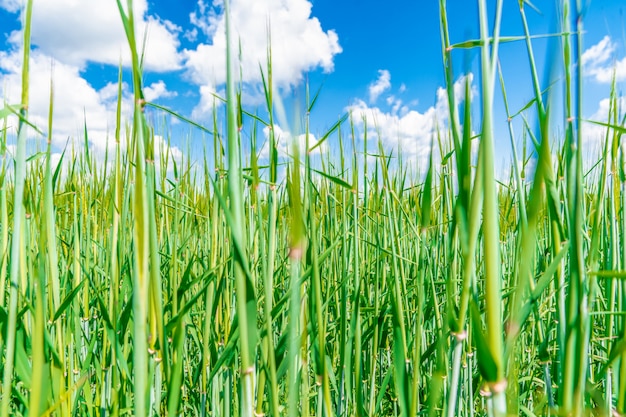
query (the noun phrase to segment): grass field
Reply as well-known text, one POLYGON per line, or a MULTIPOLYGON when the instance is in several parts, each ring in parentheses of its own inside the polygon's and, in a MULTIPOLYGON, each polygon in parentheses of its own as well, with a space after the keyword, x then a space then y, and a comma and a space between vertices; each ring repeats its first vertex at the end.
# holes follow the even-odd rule
MULTIPOLYGON (((146 120, 142 89, 141 38, 136 39, 132 6, 118 2, 132 57, 134 112, 128 125, 121 116, 121 77, 114 151, 101 160, 82 147, 66 149, 59 165, 52 165, 50 138, 54 128, 54 108, 50 107, 49 125, 41 128, 48 144, 45 150, 29 156, 28 74, 32 1, 27 2, 24 27, 23 95, 21 104, 0 109, 0 138, 0 317, 3 384, 0 415, 50 415, 327 416, 537 416, 626 415, 626 145, 620 141, 626 130, 615 86, 612 90, 609 119, 595 122, 607 129, 598 160, 587 170, 582 127, 581 4, 562 2, 562 22, 556 37, 559 95, 555 96, 538 73, 528 30, 517 39, 499 38, 500 7, 487 11, 485 0, 479 0, 481 39, 450 46, 445 0, 440 0, 443 65, 448 87, 449 124, 437 130, 424 176, 414 176, 394 150, 385 149, 375 137, 363 138, 349 116, 335 124, 314 146, 294 150, 290 159, 279 158, 276 138, 270 129, 268 162, 257 159, 262 140, 255 132, 273 124, 277 98, 272 82, 270 50, 264 80, 267 118, 254 117, 240 106, 234 47, 229 50, 225 105, 216 112, 207 153, 174 159, 167 147, 156 153, 154 129, 146 120), (524 119, 525 150, 514 148, 519 139, 511 131, 514 163, 505 181, 495 179, 493 95, 507 89, 498 70, 498 45, 510 41, 526 43, 534 97, 522 114, 506 109, 512 120, 524 119), (479 98, 462 107, 455 100, 451 51, 462 48, 480 48, 479 98), (241 144, 240 126, 245 122, 254 125, 252 142, 241 144), (336 152, 310 157, 323 141, 333 141, 336 152), (550 113, 552 100, 564 103, 559 115, 550 113), (7 127, 12 119, 19 125, 15 136, 7 127), (555 136, 554 123, 563 125, 563 133, 555 136), (486 16, 496 14, 491 28, 486 16)), ((314 107, 315 97, 306 96, 305 111, 314 107)), ((464 102, 471 102, 469 80, 464 102)))

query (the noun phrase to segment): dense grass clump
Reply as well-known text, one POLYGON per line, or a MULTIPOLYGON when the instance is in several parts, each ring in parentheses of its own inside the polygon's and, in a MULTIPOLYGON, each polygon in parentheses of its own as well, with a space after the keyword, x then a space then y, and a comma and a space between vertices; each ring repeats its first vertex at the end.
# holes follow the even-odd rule
MULTIPOLYGON (((2 130, 0 187, 0 315, 3 382, 0 415, 74 415, 349 416, 482 415, 622 415, 626 413, 626 210, 624 122, 613 87, 609 120, 594 122, 607 128, 601 156, 590 172, 583 172, 581 33, 580 6, 564 1, 561 33, 556 34, 561 55, 552 67, 562 68, 563 114, 549 114, 550 89, 539 81, 522 2, 520 10, 526 32, 518 38, 499 38, 501 0, 497 4, 493 29, 488 26, 486 0, 480 0, 480 40, 450 45, 445 0, 440 0, 442 43, 450 122, 434 133, 432 152, 423 176, 411 176, 409 168, 374 139, 359 136, 349 116, 336 123, 320 141, 336 141, 337 155, 311 156, 316 145, 294 150, 287 161, 278 158, 277 138, 270 129, 268 164, 258 161, 255 135, 246 156, 240 133, 242 124, 275 126, 270 51, 264 77, 267 118, 253 116, 241 109, 231 47, 228 51, 225 131, 211 130, 214 151, 196 159, 190 152, 179 161, 166 149, 156 153, 154 133, 145 116, 145 100, 131 4, 118 3, 131 51, 134 101, 132 124, 124 131, 121 113, 121 75, 114 151, 104 163, 89 153, 88 147, 66 150, 60 164, 52 166, 50 139, 46 151, 27 159, 29 35, 32 0, 26 6, 24 36, 23 93, 21 106, 3 108, 1 117, 19 120, 16 151, 11 161, 6 151, 10 132, 2 130), (535 98, 527 107, 537 119, 523 123, 527 141, 522 164, 512 164, 508 180, 498 182, 495 176, 493 98, 498 87, 506 100, 506 88, 498 66, 498 45, 505 41, 526 42, 535 98), (468 76, 462 113, 454 99, 452 55, 459 48, 480 48, 480 99, 471 103, 468 76), (564 136, 553 137, 554 120, 565 126, 564 136), (480 117, 478 124, 471 116, 473 106, 480 117)), ((53 133, 54 110, 51 106, 47 138, 53 133)), ((516 141, 511 129, 514 160, 518 160, 516 141)), ((307 95, 307 116, 316 101, 307 95)))

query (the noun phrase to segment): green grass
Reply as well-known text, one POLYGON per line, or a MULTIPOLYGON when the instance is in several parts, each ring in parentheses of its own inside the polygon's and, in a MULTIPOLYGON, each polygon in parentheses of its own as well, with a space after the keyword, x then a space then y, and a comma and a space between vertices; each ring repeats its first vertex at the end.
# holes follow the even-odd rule
MULTIPOLYGON (((488 26, 487 2, 480 0, 480 39, 453 45, 449 41, 446 1, 440 0, 443 70, 451 121, 436 132, 424 176, 413 176, 398 150, 385 149, 378 138, 359 133, 351 116, 339 120, 322 138, 337 151, 312 158, 316 146, 292 147, 292 158, 279 158, 275 133, 269 130, 269 161, 259 161, 260 129, 285 118, 273 84, 271 47, 262 73, 267 118, 256 117, 242 108, 232 46, 228 46, 225 130, 216 108, 212 129, 203 128, 212 143, 199 159, 188 150, 179 161, 167 150, 155 154, 154 130, 144 116, 145 105, 174 113, 142 98, 142 56, 135 35, 131 3, 117 1, 131 51, 134 106, 132 123, 125 127, 121 113, 121 74, 114 150, 101 162, 84 147, 65 150, 58 168, 50 161, 55 109, 50 108, 46 150, 27 158, 29 29, 31 0, 25 15, 22 104, 0 109, 4 127, 0 132, 0 317, 3 384, 0 415, 171 415, 404 416, 607 415, 626 412, 626 149, 620 140, 626 131, 616 88, 612 87, 609 119, 594 122, 607 128, 601 155, 589 172, 583 166, 581 53, 583 43, 579 4, 564 2, 561 27, 554 37, 560 59, 546 65, 548 75, 563 67, 560 97, 539 78, 523 3, 519 4, 525 32, 517 38, 499 38, 500 2, 496 3, 494 28, 488 26), (521 112, 508 106, 505 77, 498 65, 498 49, 513 41, 526 44, 534 97, 521 112), (495 179, 493 97, 500 89, 508 116, 523 125, 521 149, 511 123, 509 129, 515 163, 508 179, 495 179), (452 54, 463 48, 481 48, 480 99, 460 109, 455 99, 452 54), (7 143, 13 140, 6 128, 9 118, 20 120, 14 159, 7 154, 7 143), (254 126, 249 144, 240 133, 243 122, 254 126), (564 102, 564 114, 549 113, 553 101, 564 102), (553 135, 555 122, 567 127, 562 137, 553 135), (478 143, 476 160, 472 156, 472 143, 478 143)), ((310 118, 318 97, 306 90, 303 117, 295 122, 308 137, 310 118)), ((471 102, 471 83, 466 77, 465 103, 471 102)))

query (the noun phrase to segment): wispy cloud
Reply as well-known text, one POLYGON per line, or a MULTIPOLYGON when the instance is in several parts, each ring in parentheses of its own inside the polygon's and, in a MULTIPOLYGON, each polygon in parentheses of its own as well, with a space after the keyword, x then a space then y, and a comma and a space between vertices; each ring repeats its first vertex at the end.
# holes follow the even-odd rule
POLYGON ((23 5, 21 1, 17 0, 0 0, 0 8, 12 13, 19 11, 22 6, 23 5))
POLYGON ((378 72, 379 76, 377 80, 369 85, 368 91, 369 93, 369 102, 372 104, 377 101, 381 94, 390 89, 391 85, 391 76, 389 70, 379 70, 378 72))
POLYGON ((593 78, 600 83, 610 83, 615 75, 616 82, 626 80, 626 57, 619 59, 615 58, 617 46, 607 34, 601 41, 587 49, 582 56, 582 60, 584 67, 585 75, 593 78))

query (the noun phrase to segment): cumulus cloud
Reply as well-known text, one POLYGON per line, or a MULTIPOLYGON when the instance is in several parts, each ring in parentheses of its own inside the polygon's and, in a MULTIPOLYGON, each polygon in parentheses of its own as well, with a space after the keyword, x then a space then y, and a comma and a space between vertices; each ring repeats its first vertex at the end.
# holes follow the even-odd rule
MULTIPOLYGON (((107 105, 107 99, 111 96, 110 88, 104 87, 102 95, 81 76, 78 67, 65 64, 55 60, 39 51, 33 51, 31 55, 29 85, 30 89, 29 106, 29 118, 36 126, 46 126, 48 118, 50 83, 52 77, 55 92, 54 98, 54 120, 55 136, 59 143, 65 143, 67 136, 75 136, 83 130, 84 119, 95 136, 105 136, 108 128, 107 105)), ((0 93, 5 100, 12 103, 19 103, 21 91, 21 54, 17 52, 9 53, 0 51, 0 69, 5 73, 0 76, 0 93)))
POLYGON ((369 100, 371 104, 375 103, 380 96, 391 87, 391 76, 389 70, 379 70, 378 72, 379 76, 377 80, 371 84, 368 89, 369 95, 369 100))
POLYGON ((143 92, 144 92, 144 96, 147 101, 154 101, 160 98, 169 98, 177 96, 176 92, 169 91, 164 81, 160 80, 159 81, 151 84, 151 85, 144 87, 143 92))
MULTIPOLYGON (((59 149, 64 148, 70 139, 70 147, 78 148, 82 147, 85 124, 87 128, 90 149, 93 155, 99 158, 103 157, 106 149, 114 146, 115 119, 118 90, 118 82, 112 82, 99 89, 86 79, 83 73, 88 63, 112 64, 117 67, 121 58, 126 66, 130 63, 127 42, 116 2, 89 2, 70 0, 47 0, 33 3, 32 37, 33 47, 30 55, 29 92, 29 120, 44 131, 48 120, 51 79, 54 86, 54 106, 52 142, 55 147, 52 160, 58 160, 60 156, 59 149)), ((169 71, 180 67, 181 57, 177 51, 179 29, 170 22, 148 14, 147 0, 135 0, 133 5, 137 28, 137 41, 142 43, 144 30, 147 34, 144 69, 154 71, 169 71)), ((10 103, 19 103, 21 94, 22 56, 20 51, 22 39, 19 30, 9 35, 9 50, 0 51, 0 97, 10 103)), ((171 97, 176 94, 168 89, 164 81, 160 80, 145 87, 144 92, 147 100, 171 97)), ((122 108, 125 121, 132 117, 132 93, 127 83, 122 84, 122 108)), ((0 0, 0 8, 12 13, 22 11, 22 0, 0 0)), ((168 146, 161 137, 155 137, 156 153, 167 149, 175 158, 181 155, 179 148, 168 146)))
POLYGON ((385 146, 401 152, 409 160, 420 160, 428 156, 432 136, 435 129, 436 117, 435 107, 431 107, 423 113, 413 110, 398 113, 393 111, 386 112, 377 107, 369 107, 363 100, 357 100, 349 109, 356 125, 362 127, 367 124, 369 137, 380 138, 385 146))
MULTIPOLYGON (((81 145, 85 122, 87 125, 90 145, 96 156, 104 155, 106 148, 114 145, 115 116, 117 103, 118 85, 112 82, 98 90, 82 77, 79 67, 62 63, 36 49, 31 53, 29 85, 29 121, 44 130, 48 120, 50 84, 52 78, 54 90, 53 144, 62 149, 66 144, 69 137, 73 140, 76 147, 81 145)), ((0 52, 0 97, 10 103, 19 103, 21 94, 21 54, 17 52, 0 52)), ((171 94, 162 80, 146 87, 146 96, 153 99, 171 94)), ((126 118, 131 118, 132 98, 129 86, 123 83, 122 94, 122 108, 126 118)))
MULTIPOLYGON (((335 31, 331 30, 325 31, 317 18, 311 15, 312 3, 307 0, 238 0, 231 3, 231 21, 234 35, 241 46, 241 59, 239 63, 243 83, 249 85, 261 83, 260 66, 265 68, 267 58, 268 40, 271 35, 272 67, 273 77, 275 85, 282 88, 292 86, 301 81, 305 72, 320 68, 327 73, 334 69, 334 56, 342 51, 335 31)), ((191 15, 191 21, 204 36, 205 40, 197 45, 196 49, 183 51, 187 75, 190 80, 201 87, 201 98, 195 113, 207 110, 207 103, 213 103, 212 93, 226 81, 225 48, 226 50, 225 23, 220 0, 215 0, 210 7, 206 1, 198 0, 198 10, 191 15)), ((191 32, 187 36, 194 36, 191 32)))
POLYGON ((615 75, 616 81, 621 81, 626 80, 626 56, 620 60, 615 59, 615 54, 617 46, 607 34, 601 41, 587 49, 582 56, 582 60, 584 67, 585 75, 592 77, 598 82, 603 83, 610 83, 615 75))
MULTIPOLYGON (((52 56, 60 62, 82 68, 89 62, 118 65, 121 58, 125 65, 129 65, 130 57, 125 34, 117 5, 114 1, 48 0, 34 3, 32 21, 32 42, 45 54, 52 56)), ((135 0, 132 5, 136 23, 136 38, 140 48, 145 32, 147 36, 144 64, 144 69, 152 71, 168 71, 180 68, 182 58, 178 52, 179 43, 178 33, 182 30, 171 22, 149 14, 147 0, 135 0)), ((16 5, 17 0, 0 0, 0 7, 10 12, 17 12, 22 5, 16 5)), ((16 45, 21 44, 21 33, 13 32, 9 39, 16 45)))
MULTIPOLYGON (((383 146, 396 151, 401 151, 404 159, 410 163, 424 164, 429 154, 431 141, 438 127, 444 128, 449 118, 446 90, 440 87, 437 92, 437 100, 435 105, 422 112, 414 110, 403 104, 401 100, 391 96, 387 102, 390 107, 387 111, 375 106, 369 106, 362 100, 357 100, 346 109, 351 115, 356 125, 362 128, 367 125, 368 137, 382 140, 383 146)), ((471 83, 474 76, 470 73, 466 76, 460 77, 453 86, 457 103, 463 102, 464 97, 464 91, 466 79, 471 83)))
MULTIPOLYGON (((293 155, 293 148, 294 140, 292 136, 289 132, 284 130, 278 125, 274 125, 273 129, 277 144, 278 155, 285 156, 293 155)), ((260 159, 269 159, 269 141, 270 127, 266 126, 263 130, 264 136, 266 140, 259 154, 260 159)), ((301 155, 305 154, 307 142, 306 134, 301 134, 297 136, 296 135, 297 145, 301 155)), ((308 145, 310 149, 317 144, 318 140, 313 134, 309 133, 308 138, 308 145)), ((327 148, 326 142, 324 142, 313 151, 312 154, 318 154, 326 152, 327 148)))

